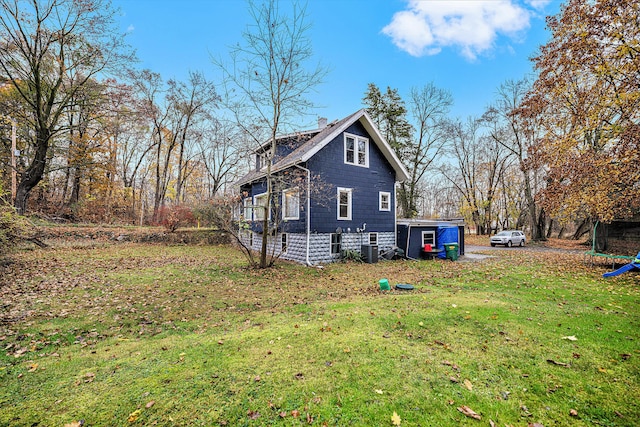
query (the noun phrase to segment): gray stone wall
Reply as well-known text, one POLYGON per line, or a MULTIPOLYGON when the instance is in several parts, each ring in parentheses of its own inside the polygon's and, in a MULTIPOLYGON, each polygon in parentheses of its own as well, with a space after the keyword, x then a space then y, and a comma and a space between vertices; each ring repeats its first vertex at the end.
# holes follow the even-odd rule
MULTIPOLYGON (((290 260, 301 263, 306 263, 306 234, 301 234, 287 233, 287 247, 285 252, 281 253, 281 234, 278 234, 274 239, 270 239, 269 246, 269 251, 279 255, 283 259, 290 260)), ((312 265, 322 265, 341 260, 339 254, 331 254, 331 233, 317 233, 310 235, 309 244, 309 260, 312 265)), ((369 233, 342 233, 342 250, 354 250, 360 252, 362 244, 368 244, 369 233)), ((378 248, 380 252, 390 249, 395 245, 395 234, 392 232, 382 232, 378 234, 378 248)), ((262 235, 257 233, 253 233, 253 242, 252 249, 260 252, 262 241, 262 235)), ((248 245, 250 238, 247 231, 241 237, 244 243, 248 245)))

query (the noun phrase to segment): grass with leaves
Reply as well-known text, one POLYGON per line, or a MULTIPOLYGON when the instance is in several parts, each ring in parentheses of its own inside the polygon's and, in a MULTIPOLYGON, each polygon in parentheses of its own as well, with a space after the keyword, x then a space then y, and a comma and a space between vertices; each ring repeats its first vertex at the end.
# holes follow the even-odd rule
POLYGON ((480 262, 409 261, 333 264, 320 269, 284 263, 265 271, 247 269, 240 253, 227 246, 174 246, 122 243, 89 248, 35 250, 18 254, 0 272, 0 425, 21 426, 44 425, 127 426, 143 425, 236 426, 290 425, 365 426, 485 425, 512 426, 636 425, 640 415, 640 276, 634 273, 603 280, 604 267, 584 267, 579 255, 511 249, 489 251, 492 257, 480 262), (378 280, 414 284, 414 291, 379 292, 378 280))

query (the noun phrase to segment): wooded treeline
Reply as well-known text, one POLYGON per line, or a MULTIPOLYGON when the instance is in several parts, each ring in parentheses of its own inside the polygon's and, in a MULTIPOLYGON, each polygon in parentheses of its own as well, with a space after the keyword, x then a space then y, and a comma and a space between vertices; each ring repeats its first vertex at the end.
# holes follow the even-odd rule
POLYGON ((377 86, 370 84, 364 98, 365 104, 410 171, 410 180, 401 184, 398 196, 402 216, 450 217, 460 213, 479 235, 506 228, 526 228, 533 239, 543 239, 571 224, 576 237, 589 230, 592 222, 635 217, 640 210, 640 3, 605 0, 590 2, 572 0, 565 4, 558 15, 546 19, 552 36, 533 60, 535 74, 516 81, 505 81, 496 91, 495 99, 480 117, 450 118, 449 111, 452 101, 449 93, 430 84, 412 89, 406 101, 390 85, 383 94, 377 86))
MULTIPOLYGON (((241 116, 246 112, 228 99, 227 82, 210 81, 201 70, 190 72, 186 81, 166 80, 154 71, 135 69, 135 56, 115 27, 114 12, 105 0, 0 0, 0 188, 8 201, 13 176, 16 184, 14 205, 19 213, 33 213, 79 221, 134 223, 158 223, 171 207, 180 205, 192 210, 232 191, 230 185, 248 166, 248 150, 285 128, 276 121, 260 129, 260 120, 241 116), (12 127, 15 131, 16 152, 12 148, 12 127)), ((501 84, 493 101, 479 117, 453 118, 449 111, 454 101, 448 92, 429 83, 411 90, 403 100, 391 81, 384 92, 372 83, 365 90, 362 102, 410 172, 410 178, 397 189, 400 217, 463 217, 481 234, 504 228, 526 228, 534 239, 548 236, 554 224, 578 223, 634 216, 640 211, 640 112, 640 4, 607 0, 588 2, 573 0, 566 3, 558 15, 547 19, 551 37, 534 59, 535 74, 501 84)), ((312 69, 309 85, 296 81, 302 93, 320 81, 312 69)), ((216 62, 228 77, 232 77, 222 60, 216 62)), ((266 33, 260 35, 274 41, 278 35, 266 33)), ((311 55, 306 45, 303 57, 311 55)))

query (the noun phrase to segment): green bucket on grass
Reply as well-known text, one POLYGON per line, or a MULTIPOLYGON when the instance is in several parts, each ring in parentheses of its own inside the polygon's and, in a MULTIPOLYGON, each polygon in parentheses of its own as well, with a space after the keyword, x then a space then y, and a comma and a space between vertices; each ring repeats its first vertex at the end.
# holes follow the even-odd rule
POLYGON ((379 280, 380 290, 390 290, 390 288, 389 283, 387 279, 381 279, 379 280))

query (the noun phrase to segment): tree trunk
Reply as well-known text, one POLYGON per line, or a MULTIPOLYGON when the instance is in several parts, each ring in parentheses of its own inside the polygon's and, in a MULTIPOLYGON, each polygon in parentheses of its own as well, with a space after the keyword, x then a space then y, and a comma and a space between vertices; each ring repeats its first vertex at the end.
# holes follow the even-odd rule
POLYGON ((535 228, 532 228, 532 233, 534 229, 535 231, 535 235, 539 237, 532 239, 535 240, 546 240, 546 229, 545 231, 546 215, 544 209, 540 209, 539 215, 535 224, 535 228))
POLYGON ((270 166, 268 166, 267 185, 266 204, 264 208, 262 226, 262 237, 260 259, 259 268, 265 268, 269 266, 267 259, 268 248, 269 228, 269 212, 271 204, 272 193, 270 171, 270 166))
POLYGON ((14 205, 18 214, 24 215, 26 211, 29 194, 34 187, 41 181, 44 173, 48 148, 51 134, 48 129, 38 129, 36 143, 37 146, 34 158, 30 166, 21 176, 20 182, 17 187, 16 197, 14 205))
POLYGON ((572 240, 577 240, 581 238, 586 233, 591 231, 592 225, 591 221, 589 218, 585 218, 580 224, 574 233, 573 237, 572 235, 572 240))

